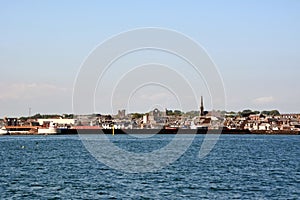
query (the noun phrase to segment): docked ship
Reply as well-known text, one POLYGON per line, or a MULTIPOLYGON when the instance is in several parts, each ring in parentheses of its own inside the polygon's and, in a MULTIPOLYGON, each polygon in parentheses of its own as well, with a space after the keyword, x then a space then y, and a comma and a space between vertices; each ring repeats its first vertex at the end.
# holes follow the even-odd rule
POLYGON ((29 123, 23 124, 25 123, 20 123, 18 119, 16 118, 6 118, 5 116, 5 123, 6 121, 5 127, 4 125, 0 131, 1 136, 2 135, 6 134, 13 135, 19 135, 46 134, 59 134, 60 132, 60 128, 57 127, 56 124, 51 121, 46 122, 48 123, 43 123, 42 125, 37 121, 30 121, 29 123))
POLYGON ((48 135, 51 134, 57 134, 61 133, 61 129, 58 128, 55 123, 51 122, 50 121, 49 126, 45 127, 42 127, 44 126, 38 128, 38 134, 48 135))
POLYGON ((29 126, 31 125, 26 126, 22 126, 16 125, 18 126, 5 126, 5 128, 7 132, 7 134, 14 135, 23 135, 32 134, 36 134, 38 131, 39 126, 29 126))

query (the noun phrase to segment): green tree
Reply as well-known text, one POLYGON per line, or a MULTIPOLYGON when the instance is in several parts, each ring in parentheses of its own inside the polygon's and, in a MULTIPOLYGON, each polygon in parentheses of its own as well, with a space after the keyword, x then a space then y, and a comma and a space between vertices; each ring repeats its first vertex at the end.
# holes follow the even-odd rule
POLYGON ((141 113, 133 113, 131 114, 132 118, 133 119, 137 119, 143 117, 143 114, 141 113))
POLYGON ((253 111, 249 109, 245 109, 247 110, 243 110, 240 114, 240 116, 244 117, 248 117, 249 115, 253 114, 253 111))
POLYGON ((175 114, 173 112, 172 110, 171 110, 166 110, 166 115, 170 116, 175 114))
POLYGON ((177 116, 183 115, 181 114, 183 113, 179 110, 174 110, 174 114, 177 116))
POLYGON ((280 115, 280 112, 277 110, 271 110, 270 113, 270 115, 275 116, 276 115, 280 115))
POLYGON ((271 116, 280 115, 280 112, 277 110, 273 110, 269 111, 263 111, 260 113, 264 115, 271 116))

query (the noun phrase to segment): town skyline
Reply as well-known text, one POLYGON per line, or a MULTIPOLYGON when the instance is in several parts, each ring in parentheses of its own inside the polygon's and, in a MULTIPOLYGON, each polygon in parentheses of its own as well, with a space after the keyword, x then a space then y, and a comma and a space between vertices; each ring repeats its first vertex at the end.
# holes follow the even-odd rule
POLYGON ((71 114, 55 115, 50 115, 36 114, 32 116, 15 118, 16 117, 6 117, 0 119, 1 135, 9 134, 13 135, 24 134, 75 134, 95 130, 103 130, 104 133, 115 134, 115 129, 118 134, 123 134, 130 130, 144 130, 160 130, 159 133, 176 133, 177 130, 183 130, 187 133, 188 130, 196 130, 196 133, 201 134, 213 132, 220 134, 299 134, 300 128, 300 114, 283 114, 276 110, 266 111, 261 111, 244 110, 238 113, 221 111, 205 111, 202 102, 199 111, 182 112, 178 110, 158 110, 157 108, 147 113, 126 113, 126 110, 118 110, 118 113, 114 115, 104 115, 100 113, 75 115, 71 114))
MULTIPOLYGON (((15 117, 19 118, 23 117, 27 118, 31 118, 35 116, 63 116, 65 115, 70 116, 70 115, 74 116, 79 115, 77 116, 84 115, 95 115, 99 114, 102 115, 106 115, 117 116, 120 111, 124 111, 126 114, 146 114, 153 111, 153 110, 157 109, 160 111, 166 111, 172 113, 179 113, 183 114, 194 113, 197 115, 201 114, 201 112, 198 108, 198 110, 191 110, 185 111, 178 109, 167 109, 169 108, 162 109, 154 108, 151 110, 139 112, 127 112, 126 109, 117 110, 115 113, 94 112, 90 113, 76 113, 78 114, 72 113, 63 113, 65 112, 58 113, 60 112, 54 113, 55 112, 49 113, 37 112, 29 113, 29 111, 27 115, 17 115, 19 116, 13 115, 2 115, 1 114, 0 119, 6 117, 15 117)), ((236 115, 240 114, 244 112, 249 112, 253 114, 262 114, 270 112, 277 112, 280 114, 300 114, 300 113, 296 112, 292 112, 288 113, 282 112, 281 111, 277 109, 264 110, 260 110, 254 109, 247 108, 240 110, 236 111, 230 110, 210 110, 204 109, 203 111, 206 113, 215 112, 213 113, 231 114, 236 114, 236 115)), ((32 112, 32 109, 30 109, 30 112, 32 112)))

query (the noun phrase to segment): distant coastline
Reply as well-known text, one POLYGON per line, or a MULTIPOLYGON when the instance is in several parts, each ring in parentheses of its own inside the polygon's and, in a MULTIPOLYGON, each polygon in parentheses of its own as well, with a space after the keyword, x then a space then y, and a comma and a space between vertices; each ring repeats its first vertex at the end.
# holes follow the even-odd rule
POLYGON ((229 112, 217 110, 207 111, 204 110, 203 98, 201 96, 200 106, 198 111, 183 112, 179 110, 167 110, 169 109, 160 110, 156 108, 146 113, 126 113, 125 109, 121 110, 115 115, 91 114, 76 115, 72 114, 54 115, 45 115, 37 114, 33 116, 16 118, 3 117, 5 118, 0 120, 0 135, 48 135, 71 134, 98 134, 100 129, 106 134, 124 134, 128 133, 133 134, 178 134, 191 134, 195 133, 200 134, 255 134, 282 135, 299 135, 300 131, 300 114, 281 114, 278 110, 262 111, 255 111, 248 109, 238 112, 229 112))

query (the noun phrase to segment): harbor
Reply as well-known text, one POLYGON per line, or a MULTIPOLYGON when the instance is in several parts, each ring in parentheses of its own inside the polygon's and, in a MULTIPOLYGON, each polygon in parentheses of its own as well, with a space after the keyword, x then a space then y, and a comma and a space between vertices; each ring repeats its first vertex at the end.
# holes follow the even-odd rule
POLYGON ((2 126, 0 130, 0 135, 47 135, 70 134, 97 134, 101 133, 108 134, 175 134, 266 134, 300 135, 300 114, 281 114, 276 110, 258 112, 260 111, 245 110, 239 113, 219 111, 205 111, 203 98, 201 95, 199 107, 199 111, 187 112, 185 113, 178 110, 170 110, 166 109, 162 111, 156 108, 146 113, 132 113, 126 114, 126 110, 119 110, 117 114, 113 115, 103 115, 99 114, 81 115, 68 114, 60 115, 42 115, 38 114, 34 116, 25 118, 11 118, 5 117, 0 122, 2 126))

